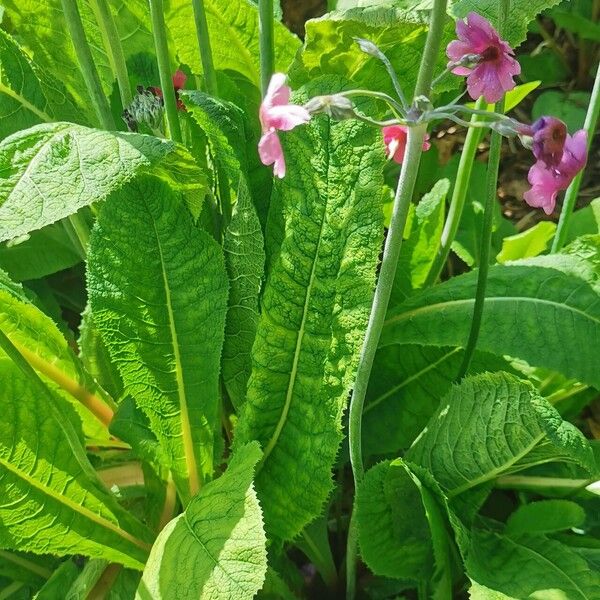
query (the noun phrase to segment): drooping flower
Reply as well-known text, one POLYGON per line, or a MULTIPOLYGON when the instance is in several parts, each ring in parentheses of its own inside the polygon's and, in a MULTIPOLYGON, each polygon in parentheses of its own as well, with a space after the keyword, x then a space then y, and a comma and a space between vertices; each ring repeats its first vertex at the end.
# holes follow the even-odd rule
MULTIPOLYGON (((172 82, 176 97, 177 103, 177 109, 182 111, 186 110, 185 106, 183 102, 179 97, 179 91, 184 88, 187 78, 184 72, 178 69, 172 77, 172 82)), ((159 87, 153 86, 149 88, 155 96, 163 99, 163 90, 159 87)))
MULTIPOLYGON (((393 126, 384 127, 382 131, 386 150, 386 155, 388 159, 392 159, 399 164, 403 163, 406 148, 408 132, 408 127, 401 125, 391 125, 393 126)), ((425 152, 430 149, 431 145, 429 141, 429 136, 427 133, 422 147, 425 152)))
POLYGON ((286 166, 282 146, 276 131, 288 131, 299 125, 307 123, 310 119, 310 115, 304 107, 296 105, 289 104, 291 89, 286 84, 286 76, 281 73, 275 73, 272 77, 260 107, 259 115, 262 131, 258 146, 259 155, 262 163, 268 166, 272 164, 274 175, 279 178, 284 178, 286 171, 286 166))
POLYGON ((558 192, 567 189, 573 179, 584 166, 587 158, 587 134, 585 130, 580 130, 572 136, 566 134, 561 158, 558 164, 552 165, 539 158, 529 171, 528 180, 532 187, 524 195, 524 199, 530 206, 543 209, 546 214, 551 214, 554 210, 558 192))
POLYGON ((567 138, 567 128, 564 122, 554 117, 543 116, 532 124, 531 129, 533 135, 532 150, 535 157, 548 165, 555 166, 559 164, 562 158, 565 145, 567 138))
POLYGON ((498 33, 487 19, 471 11, 466 17, 466 21, 458 20, 456 24, 456 31, 459 39, 451 42, 447 48, 447 55, 450 61, 448 66, 454 74, 467 76, 467 88, 470 96, 475 100, 483 96, 488 103, 494 103, 500 100, 504 93, 514 88, 515 84, 513 77, 519 74, 521 70, 519 63, 514 59, 514 53, 509 44, 501 39, 498 33))

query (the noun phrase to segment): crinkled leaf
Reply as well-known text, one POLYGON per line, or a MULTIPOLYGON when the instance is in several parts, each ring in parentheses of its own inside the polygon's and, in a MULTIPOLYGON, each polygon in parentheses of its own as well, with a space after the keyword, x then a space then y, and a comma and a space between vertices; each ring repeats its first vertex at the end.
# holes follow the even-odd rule
POLYGON ((126 393, 131 395, 149 419, 152 430, 163 446, 180 492, 188 501, 201 481, 211 478, 215 462, 220 460, 214 449, 219 433, 219 362, 224 333, 228 286, 222 250, 209 235, 195 227, 181 195, 174 192, 162 181, 147 176, 112 195, 101 210, 91 238, 88 265, 88 286, 93 320, 122 378, 126 393))
POLYGON ((62 84, 61 80, 53 80, 34 64, 10 35, 0 29, 0 139, 19 130, 44 122, 63 120, 82 122, 82 113, 77 110, 62 84))
POLYGON ((54 390, 73 405, 82 421, 84 432, 88 438, 98 439, 107 438, 106 426, 110 419, 112 412, 110 406, 111 400, 86 371, 82 363, 76 356, 54 322, 37 307, 29 301, 20 287, 11 288, 12 283, 0 270, 0 328, 31 366, 51 385, 54 390))
MULTIPOLYGON (((309 124, 283 136, 288 172, 285 179, 276 183, 281 220, 280 228, 266 240, 267 247, 276 248, 263 295, 256 340, 252 352, 252 368, 247 397, 235 435, 238 444, 257 438, 265 453, 256 478, 257 491, 262 502, 267 530, 278 538, 291 539, 318 514, 332 486, 331 471, 341 439, 341 417, 353 380, 371 304, 382 233, 382 209, 378 203, 383 155, 378 132, 356 121, 334 123, 325 117, 317 117, 309 124)), ((305 92, 295 100, 301 103, 306 96, 305 92)))
MULTIPOLYGON (((600 338, 600 291, 590 285, 591 263, 576 256, 552 255, 491 267, 489 272, 484 312, 478 342, 478 349, 502 355, 508 355, 526 360, 530 365, 547 367, 596 387, 600 387, 600 359, 597 350, 600 338)), ((469 273, 452 279, 442 284, 416 294, 400 306, 391 310, 388 314, 381 340, 382 346, 400 342, 422 344, 463 346, 468 336, 474 301, 477 273, 469 273)))
POLYGON ((600 575, 597 570, 590 569, 587 562, 568 546, 542 535, 523 534, 511 536, 503 536, 490 531, 476 530, 473 535, 472 544, 466 563, 467 572, 470 578, 479 585, 475 587, 475 594, 471 593, 471 598, 482 600, 505 598, 519 600, 524 598, 541 599, 597 600, 600 587, 600 575))
MULTIPOLYGON (((503 26, 503 39, 507 40, 512 47, 518 46, 525 40, 529 23, 542 11, 558 4, 562 0, 530 0, 519 2, 511 2, 510 9, 506 21, 503 26)), ((462 18, 473 11, 488 19, 493 25, 498 26, 498 19, 499 3, 495 0, 457 0, 450 5, 450 12, 457 18, 462 18)))
POLYGON ((0 425, 0 545, 4 548, 14 548, 39 554, 51 553, 61 557, 75 553, 102 558, 140 569, 146 560, 152 535, 149 531, 118 505, 103 487, 86 458, 75 433, 68 433, 74 422, 69 413, 69 405, 49 391, 45 396, 9 359, 0 359, 0 368, 3 384, 0 389, 4 417, 0 425))
POLYGON ((562 419, 556 410, 536 392, 532 385, 506 373, 476 375, 466 378, 458 385, 453 386, 421 435, 407 453, 407 459, 428 469, 443 489, 452 497, 492 481, 502 474, 508 474, 539 463, 564 460, 576 463, 591 472, 595 467, 593 454, 589 443, 575 427, 562 419))
POLYGON ((140 173, 149 172, 165 180, 176 189, 185 191, 191 209, 197 216, 202 192, 205 186, 205 177, 186 150, 170 141, 144 135, 101 131, 67 123, 53 123, 36 126, 8 137, 0 145, 0 240, 11 239, 48 225, 76 212, 81 208, 103 199, 140 173))
POLYGON ((245 600, 254 596, 262 586, 267 568, 266 537, 264 532, 260 506, 252 483, 254 468, 261 455, 258 444, 253 443, 238 448, 224 474, 204 487, 191 501, 184 512, 169 523, 159 535, 153 547, 136 595, 136 600, 245 600))
POLYGON ((224 382, 234 406, 240 407, 245 399, 248 379, 252 368, 251 357, 251 350, 255 337, 259 315, 258 311, 259 293, 263 279, 265 259, 264 241, 260 223, 244 180, 240 178, 238 196, 231 221, 225 233, 224 248, 226 263, 230 284, 229 307, 226 326, 222 365, 224 382))

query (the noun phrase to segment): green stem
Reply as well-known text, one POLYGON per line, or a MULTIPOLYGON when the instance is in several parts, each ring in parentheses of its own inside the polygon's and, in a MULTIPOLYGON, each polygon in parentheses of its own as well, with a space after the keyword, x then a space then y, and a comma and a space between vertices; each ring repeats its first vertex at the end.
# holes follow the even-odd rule
MULTIPOLYGON (((551 252, 555 253, 561 250, 565 243, 568 234, 571 218, 580 188, 583 175, 583 171, 580 171, 571 183, 566 192, 556 233, 553 242, 551 252)), ((600 64, 599 64, 584 124, 584 128, 588 136, 588 151, 590 149, 600 113, 600 64)))
POLYGON ((109 5, 107 0, 92 0, 91 5, 93 10, 104 41, 104 45, 107 51, 110 64, 118 85, 121 101, 124 109, 132 102, 132 97, 127 68, 120 37, 109 5))
POLYGON ((75 213, 68 217, 69 223, 73 229, 74 233, 83 253, 83 258, 86 258, 90 235, 90 230, 83 214, 75 213))
POLYGON ((423 53, 414 94, 415 98, 422 95, 429 97, 431 93, 432 83, 434 70, 437 62, 445 23, 447 18, 446 9, 447 0, 434 0, 425 47, 423 53))
POLYGON ((268 87, 270 79, 274 71, 274 27, 273 0, 259 0, 259 29, 260 63, 261 89, 264 96, 268 87))
MULTIPOLYGON (((502 135, 494 131, 491 135, 490 147, 486 180, 486 196, 482 226, 480 260, 475 299, 470 331, 458 377, 460 379, 465 376, 469 368, 477 343, 483 314, 491 250, 491 242, 493 230, 493 221, 494 207, 497 196, 497 183, 501 151, 502 135)), ((504 99, 496 104, 496 111, 502 111, 504 107, 504 99)))
MULTIPOLYGON (((475 127, 470 127, 467 132, 465 142, 462 150, 454 187, 449 209, 441 236, 440 245, 426 281, 426 286, 431 286, 436 282, 440 275, 448 258, 452 244, 455 238, 463 212, 476 153, 481 136, 481 131, 475 127)), ((476 104, 476 109, 480 110, 488 104, 481 97, 476 104)), ((471 119, 471 124, 481 121, 480 115, 474 115, 471 119)))
POLYGON ((68 31, 71 37, 82 75, 92 103, 101 125, 105 130, 115 130, 115 125, 108 101, 103 91, 101 81, 93 59, 90 47, 88 43, 76 0, 61 0, 68 31))
POLYGON ((163 6, 162 0, 149 0, 151 19, 161 85, 162 90, 166 116, 170 137, 176 142, 182 143, 182 137, 177 108, 177 102, 173 85, 169 58, 169 54, 163 6))
POLYGON ((204 76, 205 88, 208 94, 214 97, 218 97, 218 87, 211 46, 204 4, 204 0, 192 0, 195 24, 202 65, 204 76))

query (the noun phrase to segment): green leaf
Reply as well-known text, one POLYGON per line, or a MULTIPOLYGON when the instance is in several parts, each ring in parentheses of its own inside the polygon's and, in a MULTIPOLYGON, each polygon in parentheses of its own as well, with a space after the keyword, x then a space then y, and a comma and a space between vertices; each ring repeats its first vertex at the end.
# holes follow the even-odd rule
MULTIPOLYGON (((277 183, 278 206, 272 205, 271 215, 281 216, 280 229, 270 230, 265 246, 272 249, 272 263, 263 295, 256 339, 252 352, 252 370, 247 395, 235 436, 238 444, 257 439, 263 447, 264 456, 258 470, 256 483, 269 533, 283 539, 291 539, 319 513, 332 487, 331 472, 342 436, 341 417, 352 385, 371 304, 382 236, 382 209, 379 203, 383 154, 378 131, 357 121, 331 122, 325 117, 317 117, 309 124, 285 135, 283 139, 288 167, 287 177, 277 183)), ((294 99, 301 103, 306 97, 306 93, 294 99)))
POLYGON ((8 137, 0 143, 0 241, 11 239, 41 228, 76 212, 81 208, 103 199, 140 173, 149 172, 166 181, 175 189, 185 191, 192 209, 197 217, 206 179, 186 150, 170 141, 144 135, 101 131, 67 123, 53 123, 36 126, 8 137))
POLYGON ((596 42, 600 41, 600 25, 583 15, 575 12, 570 12, 566 10, 552 10, 552 19, 558 26, 576 34, 582 39, 596 42))
POLYGON ((392 293, 392 303, 398 303, 411 294, 413 290, 422 288, 424 284, 434 259, 440 240, 445 218, 445 203, 450 184, 449 179, 441 179, 433 187, 429 193, 425 194, 416 207, 409 231, 405 231, 405 239, 402 246, 392 293))
POLYGON ((241 177, 238 196, 231 221, 225 233, 224 250, 230 284, 229 307, 226 326, 222 365, 224 382, 234 406, 238 409, 245 400, 248 380, 252 368, 251 351, 257 331, 259 295, 263 277, 265 261, 264 241, 259 220, 253 205, 245 182, 241 177))
POLYGON ((111 399, 84 369, 83 365, 70 348, 66 340, 54 322, 26 298, 22 289, 14 285, 0 270, 0 330, 5 334, 27 362, 34 368, 55 391, 74 406, 82 422, 86 437, 104 440, 107 436, 106 426, 112 416, 111 399))
POLYGON ((224 474, 204 487, 191 501, 184 512, 169 523, 159 535, 153 547, 136 595, 136 600, 190 600, 199 598, 209 600, 245 600, 253 597, 262 586, 267 568, 266 538, 263 528, 260 506, 252 483, 254 468, 261 454, 257 443, 238 448, 224 474))
POLYGON ((79 263, 82 259, 69 237, 62 223, 56 223, 35 231, 21 238, 0 244, 0 268, 5 270, 14 281, 21 281, 41 278, 61 270, 69 268, 79 263))
MULTIPOLYGON (((526 39, 528 24, 541 12, 546 9, 559 4, 561 0, 529 0, 525 2, 511 2, 510 10, 503 26, 503 38, 514 48, 521 44, 526 39)), ((457 0, 450 5, 450 12, 457 18, 463 18, 472 11, 477 13, 489 20, 494 26, 498 27, 498 19, 499 3, 495 0, 457 0)))
POLYGON ((470 597, 480 600, 506 597, 517 600, 527 598, 543 600, 596 600, 600 586, 600 574, 595 570, 591 570, 586 561, 571 548, 552 539, 539 535, 524 534, 511 536, 502 536, 496 533, 476 529, 473 536, 472 546, 466 562, 467 572, 470 578, 479 584, 479 593, 470 597), (489 594, 480 589, 482 585, 505 596, 489 594))
POLYGON ((146 560, 152 535, 147 529, 121 508, 102 486, 84 455, 82 448, 67 430, 73 423, 69 410, 69 405, 49 392, 55 404, 48 401, 12 361, 0 358, 0 368, 3 384, 0 388, 0 397, 4 417, 0 426, 0 545, 4 548, 16 548, 38 554, 49 553, 59 556, 71 555, 75 551, 86 556, 102 558, 140 569, 146 560))
POLYGON ((61 80, 53 80, 34 64, 11 36, 0 29, 0 139, 17 131, 40 123, 61 120, 81 122, 83 114, 77 110, 62 84, 61 80))
POLYGON ((79 575, 80 571, 73 560, 66 560, 57 568, 45 584, 40 589, 33 600, 53 600, 58 597, 64 596, 66 591, 70 588, 79 575))
MULTIPOLYGON (((306 22, 306 35, 303 50, 298 53, 290 71, 292 86, 297 87, 322 75, 337 75, 351 81, 354 87, 379 90, 395 95, 388 73, 380 61, 362 52, 355 41, 355 37, 365 38, 375 43, 386 54, 396 71, 407 99, 412 96, 429 23, 429 11, 404 10, 387 5, 332 12, 320 18, 306 22)), ((444 47, 451 40, 454 33, 449 21, 440 44, 444 47)), ((440 51, 436 69, 441 72, 445 69, 447 58, 440 51)), ((339 90, 332 87, 322 93, 333 93, 339 90)))
POLYGON ((571 219, 567 236, 567 242, 571 242, 581 236, 588 234, 600 234, 600 198, 595 198, 589 205, 574 212, 571 219))
POLYGON ((515 260, 537 256, 541 254, 548 248, 549 242, 553 239, 556 228, 556 224, 548 221, 542 221, 527 230, 512 236, 505 237, 502 243, 502 249, 495 259, 500 263, 504 263, 515 260))
POLYGON ((581 526, 585 520, 585 512, 582 507, 575 503, 567 500, 544 500, 522 505, 509 516, 504 533, 511 535, 531 533, 550 533, 581 526))
MULTIPOLYGON (((600 292, 587 281, 591 264, 574 256, 551 255, 491 267, 489 272, 485 305, 477 348, 488 352, 520 358, 535 366, 547 367, 596 387, 600 387, 600 371, 596 349, 600 333, 600 292)), ((400 306, 391 310, 388 314, 381 340, 381 346, 402 342, 446 346, 463 346, 468 336, 474 300, 477 274, 475 272, 453 278, 449 281, 417 294, 400 306)))
POLYGON ((543 49, 538 53, 532 55, 524 53, 517 57, 521 67, 520 80, 527 82, 541 80, 543 87, 563 86, 572 77, 571 72, 568 68, 561 60, 557 60, 557 56, 554 51, 547 49, 543 49))
POLYGON ((219 360, 223 343, 228 287, 222 250, 209 235, 195 227, 182 197, 157 178, 146 177, 113 194, 103 206, 91 237, 88 265, 88 286, 93 320, 123 380, 126 394, 130 394, 149 419, 151 427, 165 451, 180 493, 186 501, 191 498, 203 480, 212 478, 215 463, 221 459, 215 452, 219 431, 219 360))
POLYGON ((577 463, 589 471, 594 471, 594 457, 588 442, 574 426, 563 420, 555 409, 535 391, 532 385, 505 373, 479 375, 467 378, 452 388, 423 432, 407 453, 407 459, 428 469, 451 498, 502 476, 540 463, 563 460, 577 463))
MULTIPOLYGON (((211 33, 211 44, 215 68, 219 70, 231 70, 239 72, 255 83, 259 83, 259 42, 258 9, 246 0, 229 0, 225 4, 219 0, 204 0, 208 28, 211 33)), ((166 11, 166 21, 174 40, 179 59, 190 67, 194 73, 201 74, 202 70, 191 3, 184 0, 168 0, 166 11)), ((299 45, 299 40, 280 23, 274 22, 275 71, 286 71, 299 45)))
POLYGON ((4 550, 0 550, 0 576, 8 578, 14 581, 19 581, 25 583, 29 583, 38 586, 42 585, 51 575, 55 560, 46 556, 38 556, 21 552, 9 552, 4 550))

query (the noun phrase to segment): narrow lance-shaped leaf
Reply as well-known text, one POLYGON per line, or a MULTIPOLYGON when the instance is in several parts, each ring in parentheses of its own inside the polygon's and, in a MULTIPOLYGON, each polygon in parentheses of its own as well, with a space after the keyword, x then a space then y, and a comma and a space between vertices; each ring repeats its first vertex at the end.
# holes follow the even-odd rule
POLYGON ((85 370, 82 363, 75 355, 55 323, 38 308, 27 299, 21 287, 14 284, 0 270, 0 328, 28 363, 62 396, 73 404, 83 424, 83 430, 87 437, 95 439, 105 439, 108 435, 107 427, 113 416, 112 400, 85 370))
MULTIPOLYGON (((353 380, 371 303, 382 234, 383 209, 378 202, 383 154, 376 131, 356 121, 333 123, 325 117, 318 117, 308 125, 286 135, 284 141, 288 173, 278 184, 278 197, 282 212, 282 236, 266 243, 281 247, 274 259, 263 295, 256 340, 252 352, 252 368, 247 397, 235 435, 238 445, 257 438, 263 448, 264 454, 256 479, 257 490, 263 506, 267 531, 281 539, 291 539, 318 514, 332 487, 331 472, 342 436, 341 418, 353 380)), ((297 96, 296 101, 301 103, 307 96, 297 96)), ((308 92, 320 93, 316 86, 308 92)))
POLYGON ((159 535, 153 547, 136 595, 136 600, 245 600, 253 597, 262 586, 267 568, 266 537, 263 527, 261 511, 252 481, 254 468, 261 454, 257 443, 239 447, 224 474, 208 484, 191 501, 184 512, 169 523, 159 535))
POLYGON ((76 428, 76 421, 69 405, 54 395, 50 403, 48 394, 40 394, 40 388, 24 375, 12 361, 0 358, 0 370, 3 384, 0 388, 0 397, 4 417, 0 424, 0 547, 68 557, 75 552, 86 556, 102 558, 141 569, 147 557, 152 534, 123 509, 103 488, 87 460, 80 442, 81 432, 70 435, 67 430, 76 428))
MULTIPOLYGON (((600 361, 597 349, 600 342, 600 289, 594 287, 590 275, 591 263, 574 256, 553 255, 491 267, 488 278, 485 306, 477 347, 488 352, 520 358, 533 365, 552 369, 596 387, 600 387, 600 361)), ((411 343, 446 346, 463 346, 468 336, 475 295, 477 273, 468 273, 416 294, 400 306, 389 311, 381 340, 381 346, 397 343, 411 343)))
POLYGON ((147 171, 167 181, 175 188, 184 191, 191 209, 197 216, 205 183, 205 177, 186 150, 170 141, 144 135, 102 131, 62 122, 36 126, 8 137, 0 145, 0 241, 11 239, 41 228, 77 212, 81 208, 103 199, 137 175, 147 171))
POLYGON ((214 239, 195 227, 181 194, 175 193, 163 181, 146 176, 111 196, 101 210, 91 238, 88 268, 88 286, 93 320, 123 380, 125 394, 130 394, 149 419, 151 428, 166 452, 180 494, 187 501, 197 492, 203 480, 211 479, 215 461, 214 445, 219 443, 219 362, 224 333, 228 286, 222 251, 214 239))
POLYGON ((249 194, 245 181, 241 177, 238 195, 231 222, 225 234, 224 247, 227 268, 231 287, 223 353, 223 378, 234 407, 240 407, 245 399, 248 379, 251 371, 251 349, 255 338, 258 320, 258 298, 263 276, 265 259, 264 242, 260 223, 249 194))

